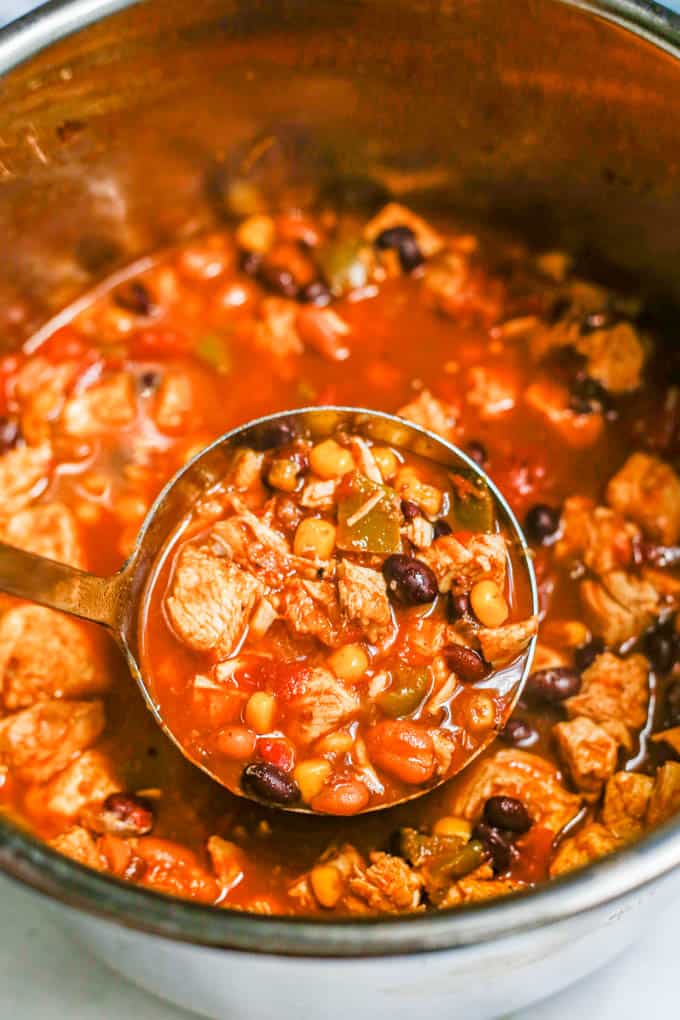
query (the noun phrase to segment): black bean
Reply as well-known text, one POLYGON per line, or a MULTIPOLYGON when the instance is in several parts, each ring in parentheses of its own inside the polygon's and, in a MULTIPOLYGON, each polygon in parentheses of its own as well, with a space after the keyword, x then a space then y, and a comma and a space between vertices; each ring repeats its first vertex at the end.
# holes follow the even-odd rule
POLYGON ((320 280, 316 280, 302 287, 297 296, 300 302, 312 304, 321 307, 328 305, 331 301, 332 295, 326 283, 320 280))
POLYGON ((532 672, 527 680, 525 690, 525 694, 536 701, 551 704, 556 704, 578 693, 581 685, 580 675, 577 671, 564 667, 553 667, 532 672))
POLYGON ((250 446, 259 451, 264 451, 272 449, 277 449, 294 441, 298 433, 295 423, 285 420, 269 422, 257 427, 248 437, 248 442, 250 446))
POLYGON ((650 543, 642 543, 640 550, 642 562, 660 568, 675 568, 680 566, 680 546, 661 546, 650 543))
POLYGON ((483 814, 484 822, 497 829, 508 830, 514 833, 523 834, 531 827, 532 821, 523 803, 512 796, 491 796, 485 803, 483 814))
POLYGON ((670 626, 656 627, 646 635, 644 643, 644 650, 656 673, 664 674, 670 671, 678 658, 678 641, 670 626))
POLYGON ((400 505, 402 514, 406 521, 411 521, 420 515, 420 507, 414 502, 403 498, 400 505))
POLYGON ((537 742, 538 738, 538 733, 535 728, 525 721, 520 719, 510 719, 504 728, 499 734, 500 739, 507 743, 521 748, 531 746, 537 742))
POLYGON ((162 377, 160 372, 153 370, 149 370, 142 373, 138 379, 138 386, 139 390, 142 395, 148 395, 153 392, 158 388, 162 377))
POLYGON ((0 452, 5 452, 15 447, 21 438, 21 430, 19 420, 13 417, 0 416, 0 452))
POLYGON ((503 874, 507 872, 517 854, 509 839, 498 829, 483 822, 479 822, 472 831, 472 838, 481 842, 485 852, 491 859, 495 874, 503 874))
POLYGON ((459 595, 450 594, 447 607, 448 618, 453 622, 471 616, 471 606, 468 594, 457 594, 459 595))
POLYGON ((250 251, 244 251, 240 254, 239 261, 239 267, 241 271, 250 276, 257 276, 262 263, 262 257, 259 253, 250 251))
POLYGON ((556 298, 553 302, 546 317, 548 322, 553 324, 566 316, 571 307, 571 301, 565 296, 563 295, 556 298))
POLYGON ((261 265, 259 272, 259 278, 261 282, 271 290, 278 294, 292 299, 298 296, 299 287, 292 272, 288 269, 280 265, 267 263, 266 259, 261 265))
POLYGON ((665 696, 665 719, 666 725, 670 727, 680 725, 680 681, 676 681, 668 686, 665 696))
POLYGON ((151 315, 154 310, 154 305, 149 290, 140 280, 130 280, 115 291, 113 296, 115 302, 118 306, 130 311, 136 315, 145 317, 151 315))
POLYGON ((436 578, 432 570, 426 564, 414 557, 401 554, 393 554, 388 557, 383 564, 383 573, 387 583, 388 591, 401 602, 411 605, 431 603, 437 597, 438 587, 436 578))
POLYGON ((561 513, 559 509, 545 504, 536 504, 529 509, 525 519, 525 532, 529 540, 536 543, 544 544, 558 533, 560 523, 561 513))
POLYGON ((379 250, 395 249, 398 253, 401 266, 405 272, 409 272, 421 265, 424 259, 414 232, 408 226, 396 226, 383 230, 375 239, 375 245, 379 250))
POLYGON ((444 649, 443 653, 448 669, 457 674, 463 681, 474 682, 481 680, 489 673, 489 667, 482 655, 473 649, 461 644, 453 644, 444 649))
POLYGON ((574 652, 574 664, 576 669, 581 673, 591 666, 597 657, 605 651, 605 644, 602 638, 595 637, 584 644, 577 647, 574 652))
POLYGON ((611 398, 605 389, 598 381, 587 376, 580 376, 572 383, 569 406, 576 414, 588 414, 601 413, 610 415, 614 410, 611 398))
POLYGON ((582 335, 586 335, 600 329, 608 328, 614 325, 614 317, 610 311, 598 311, 585 316, 580 325, 580 331, 582 335))
POLYGON ((480 441, 472 440, 466 445, 466 451, 470 458, 481 467, 484 467, 488 462, 488 454, 486 448, 480 441))
POLYGON ((433 536, 434 540, 452 533, 452 529, 449 523, 442 518, 435 521, 433 528, 433 536))
POLYGON ((282 770, 271 764, 262 762, 255 762, 246 766, 241 775, 241 786, 245 792, 254 796, 259 799, 278 804, 293 804, 300 798, 300 790, 295 780, 282 770))

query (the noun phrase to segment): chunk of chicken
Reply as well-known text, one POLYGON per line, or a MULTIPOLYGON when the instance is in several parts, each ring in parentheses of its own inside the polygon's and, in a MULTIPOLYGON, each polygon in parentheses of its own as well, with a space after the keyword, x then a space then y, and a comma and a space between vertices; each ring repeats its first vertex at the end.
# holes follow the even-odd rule
POLYGON ((511 411, 514 407, 517 400, 517 388, 512 379, 503 374, 499 370, 481 365, 475 365, 468 370, 468 386, 466 394, 467 403, 476 408, 481 420, 494 420, 511 411))
POLYGON ((0 682, 4 704, 10 710, 27 707, 37 702, 57 698, 75 698, 104 692, 109 687, 109 680, 97 657, 90 634, 84 626, 64 615, 49 609, 33 605, 18 605, 9 610, 0 620, 0 682))
POLYGON ((51 438, 53 424, 59 417, 63 408, 67 393, 83 367, 75 360, 64 361, 57 364, 39 355, 34 355, 20 368, 15 380, 15 396, 19 401, 21 412, 21 431, 27 442, 32 447, 51 438))
POLYGON ((567 445, 576 449, 586 448, 594 444, 600 436, 604 427, 604 415, 597 413, 581 414, 573 410, 570 405, 570 394, 566 387, 551 379, 538 379, 527 387, 524 393, 524 402, 531 409, 540 415, 558 434, 567 445))
POLYGON ((668 820, 680 810, 680 762, 667 761, 657 771, 647 813, 646 822, 648 826, 655 826, 668 820))
POLYGON ((85 553, 81 542, 77 521, 68 507, 59 501, 26 508, 7 518, 0 517, 0 536, 2 540, 30 552, 76 567, 86 567, 85 553))
POLYGON ((622 659, 608 652, 599 655, 583 673, 580 692, 564 702, 569 718, 584 716, 599 724, 619 743, 629 751, 633 748, 634 739, 646 721, 649 697, 649 661, 638 653, 622 659))
POLYGON ((298 307, 297 302, 282 298, 272 297, 262 301, 260 308, 260 318, 255 327, 253 342, 255 348, 270 354, 277 358, 285 358, 303 353, 304 347, 296 326, 298 307))
POLYGON ((133 376, 126 372, 118 372, 94 384, 67 401, 62 414, 61 427, 68 436, 87 437, 95 436, 112 429, 120 429, 130 425, 135 419, 137 413, 135 382, 133 376))
POLYGON ((184 431, 192 422, 195 400, 194 391, 191 379, 187 374, 180 372, 169 372, 164 375, 154 401, 153 416, 158 427, 161 431, 172 434, 184 431))
POLYGON ((381 573, 369 567, 365 567, 346 559, 339 568, 338 592, 341 609, 349 621, 358 623, 366 637, 373 643, 378 643, 389 634, 393 626, 392 616, 385 579, 381 573))
POLYGON ((623 839, 634 838, 642 833, 654 784, 652 777, 633 772, 620 771, 611 777, 606 784, 602 815, 602 822, 616 838, 623 839))
POLYGON ((495 667, 512 661, 523 652, 538 629, 538 616, 495 628, 480 628, 477 635, 483 655, 486 661, 495 667))
POLYGON ((620 514, 608 508, 596 506, 593 501, 579 496, 568 498, 564 503, 561 520, 561 536, 555 547, 556 557, 561 560, 580 560, 594 573, 602 575, 631 566, 634 544, 640 536, 639 529, 620 514))
POLYGON ((52 840, 48 844, 54 849, 78 863, 97 870, 105 870, 105 863, 98 851, 97 844, 92 835, 83 827, 75 826, 52 840))
POLYGON ((329 647, 334 647, 343 642, 343 626, 336 587, 334 583, 326 581, 312 581, 296 579, 288 583, 281 594, 281 603, 280 614, 290 629, 298 634, 313 636, 329 647))
POLYGON ((675 545, 680 539, 680 479, 670 465, 651 455, 644 453, 633 453, 607 486, 607 500, 612 507, 639 524, 649 537, 666 545, 675 545))
POLYGON ((568 769, 574 784, 582 793, 585 799, 595 800, 599 797, 604 783, 616 770, 618 754, 618 742, 602 726, 583 716, 578 716, 567 722, 560 722, 552 728, 559 752, 568 769))
POLYGON ((502 534, 482 534, 473 536, 465 544, 453 535, 446 535, 435 540, 429 548, 421 551, 419 558, 430 566, 436 576, 440 592, 445 593, 451 591, 457 594, 469 592, 475 583, 482 579, 492 579, 502 590, 505 585, 506 575, 507 553, 505 540, 502 534))
POLYGON ((40 702, 0 721, 0 761, 9 766, 20 781, 39 783, 46 782, 66 767, 75 755, 89 747, 97 740, 105 725, 104 707, 100 701, 55 701, 40 702))
POLYGON ((420 907, 422 881, 403 859, 383 852, 372 852, 370 856, 370 866, 349 879, 349 893, 345 900, 345 905, 351 913, 375 912, 384 913, 398 913, 415 911, 420 907))
POLYGON ((490 796, 505 795, 517 798, 523 802, 533 822, 558 833, 581 809, 581 797, 566 790, 562 784, 557 769, 546 760, 532 753, 513 749, 503 749, 479 763, 465 774, 465 780, 454 796, 451 806, 451 813, 476 822, 481 817, 485 803, 490 796))
POLYGON ((11 515, 24 508, 44 490, 48 483, 52 457, 52 451, 49 443, 42 443, 37 446, 16 447, 0 457, 0 514, 11 515))
POLYGON ((262 593, 262 586, 257 579, 224 557, 220 557, 204 546, 187 545, 181 551, 173 575, 170 594, 165 603, 169 619, 178 637, 196 651, 212 651, 220 658, 227 658, 234 650, 242 636, 256 602, 262 593))
POLYGON ((278 587, 288 577, 294 575, 312 580, 332 572, 333 562, 315 560, 293 555, 286 537, 270 526, 268 522, 245 508, 224 520, 217 522, 211 531, 211 541, 239 565, 250 570, 267 585, 278 587))
POLYGON ((595 821, 587 824, 574 835, 567 838, 560 844, 550 866, 550 876, 554 877, 587 865, 598 858, 615 850, 621 845, 621 841, 605 826, 595 821))
POLYGON ((580 596, 584 614, 590 627, 595 634, 603 638, 607 645, 620 645, 641 635, 651 624, 662 608, 658 592, 650 582, 633 574, 622 571, 611 571, 598 581, 590 579, 582 581, 580 585, 580 596))
POLYGON ((422 389, 416 398, 400 408, 397 413, 401 417, 405 418, 420 426, 438 434, 447 439, 452 439, 455 435, 459 413, 457 408, 437 398, 428 389, 422 389))
POLYGON ((629 322, 621 322, 609 328, 596 330, 579 336, 575 345, 578 352, 587 358, 587 374, 599 382, 609 393, 618 394, 629 392, 639 388, 646 357, 645 345, 636 330, 629 322))
POLYGON ((330 732, 360 709, 360 697, 353 691, 349 690, 328 670, 322 667, 316 667, 305 671, 297 678, 287 699, 291 715, 295 720, 293 738, 307 744, 330 732))
POLYGON ((104 801, 109 795, 122 789, 120 779, 109 756, 99 750, 93 749, 83 753, 45 786, 45 807, 51 813, 71 819, 77 818, 86 806, 104 801))
POLYGON ((490 865, 486 863, 473 872, 458 881, 454 882, 438 905, 442 909, 460 905, 470 902, 476 902, 510 894, 523 888, 523 883, 511 878, 496 878, 490 865))

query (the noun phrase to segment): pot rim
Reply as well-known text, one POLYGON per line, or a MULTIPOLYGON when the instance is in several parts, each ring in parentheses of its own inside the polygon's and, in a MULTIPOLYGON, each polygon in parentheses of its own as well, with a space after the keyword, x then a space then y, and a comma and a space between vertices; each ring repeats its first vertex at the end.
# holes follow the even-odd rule
MULTIPOLYGON (((596 909, 609 907, 613 917, 624 907, 621 900, 665 875, 680 864, 680 819, 671 821, 637 842, 595 862, 585 868, 499 900, 466 905, 428 915, 330 920, 264 916, 195 904, 137 887, 91 870, 62 855, 7 820, 0 818, 0 868, 8 877, 65 906, 147 934, 196 945, 281 956, 353 958, 418 953, 466 947, 541 928, 596 909)), ((0 31, 0 76, 59 40, 107 16, 145 0, 53 0, 0 31)), ((680 59, 680 17, 651 0, 551 0, 596 15, 614 23, 680 59)))

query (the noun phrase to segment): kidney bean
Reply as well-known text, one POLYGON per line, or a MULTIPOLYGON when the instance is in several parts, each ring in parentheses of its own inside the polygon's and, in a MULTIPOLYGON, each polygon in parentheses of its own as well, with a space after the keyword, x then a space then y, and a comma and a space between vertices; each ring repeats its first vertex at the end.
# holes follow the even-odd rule
POLYGON ((217 734, 215 740, 216 747, 219 752, 229 758, 236 760, 244 760, 250 758, 255 749, 256 739, 255 733, 241 725, 233 725, 221 729, 217 734))
POLYGON ((448 522, 443 519, 439 519, 434 523, 433 530, 433 539, 435 540, 446 535, 451 535, 452 529, 448 522))
POLYGON ((577 670, 582 673, 586 670, 605 649, 605 643, 601 638, 595 637, 586 643, 576 648, 574 652, 574 664, 577 670))
POLYGON ((433 742, 427 731, 413 723, 405 721, 383 721, 374 726, 365 737, 369 755, 374 764, 403 782, 411 784, 426 783, 432 776, 436 765, 433 742))
POLYGON ((297 428, 293 422, 282 420, 263 424, 257 428, 253 434, 249 435, 249 444, 258 451, 265 451, 271 449, 277 449, 294 441, 297 436, 297 428))
POLYGON ((284 266, 268 264, 265 261, 260 266, 258 275, 261 282, 271 290, 285 297, 293 299, 297 297, 298 293, 298 286, 292 273, 284 266))
POLYGON ((479 841, 482 845, 485 852, 491 859, 495 875, 504 874, 509 870, 513 860, 517 855, 517 851, 503 833, 498 829, 483 822, 479 822, 472 831, 472 838, 479 841))
POLYGON ((533 672, 528 678, 525 689, 525 694, 537 701, 549 704, 556 704, 578 693, 581 685, 580 674, 574 670, 564 667, 552 667, 533 672))
POLYGON ((499 829, 509 830, 515 833, 522 834, 528 831, 532 823, 524 804, 518 799, 507 796, 492 796, 485 803, 483 814, 484 822, 490 826, 499 829))
POLYGON ((471 440, 466 447, 466 452, 471 459, 481 467, 484 467, 488 462, 488 454, 484 445, 479 440, 471 440))
POLYGON ((544 544, 557 533, 560 523, 560 510, 545 504, 537 504, 529 509, 525 519, 525 532, 530 541, 544 544))
POLYGON ((424 259, 414 233, 408 226, 396 226, 383 230, 375 239, 375 246, 381 250, 394 249, 398 253, 402 269, 406 272, 410 272, 423 263, 424 259))
POLYGON ((279 804, 291 804, 300 799, 300 791, 297 783, 290 775, 275 766, 265 762, 254 762, 245 767, 241 775, 241 786, 245 792, 261 800, 279 804))
POLYGON ((113 299, 118 306, 139 316, 148 317, 154 310, 154 304, 150 292, 143 282, 139 280, 130 280, 114 292, 113 299))
POLYGON ((414 502, 403 498, 400 505, 402 514, 405 520, 409 522, 413 520, 420 515, 420 507, 414 502))
POLYGON ((314 811, 321 813, 346 816, 355 814, 361 811, 367 806, 370 796, 368 789, 364 784, 357 780, 343 780, 323 789, 311 802, 311 806, 314 811))
POLYGON ((434 601, 438 593, 437 580, 432 570, 424 563, 414 557, 402 554, 391 554, 383 564, 383 572, 389 592, 400 601, 408 605, 425 604, 434 601))
POLYGON ((154 822, 152 805, 146 800, 130 794, 122 793, 112 793, 105 799, 100 816, 102 831, 121 837, 145 835, 151 831, 154 822))
POLYGON ((249 276, 257 276, 260 270, 262 263, 262 255, 253 251, 242 251, 239 257, 239 266, 240 270, 249 276))
POLYGON ((471 606, 468 594, 462 594, 456 595, 450 594, 447 606, 448 617, 452 621, 456 621, 471 616, 471 606))
POLYGON ((489 671, 489 667, 480 653, 461 644, 453 644, 444 649, 444 657, 448 668, 466 682, 473 682, 483 679, 489 671))
POLYGON ((509 744, 520 747, 528 747, 533 745, 538 739, 538 733, 530 724, 520 719, 510 719, 503 730, 499 734, 500 739, 509 744))

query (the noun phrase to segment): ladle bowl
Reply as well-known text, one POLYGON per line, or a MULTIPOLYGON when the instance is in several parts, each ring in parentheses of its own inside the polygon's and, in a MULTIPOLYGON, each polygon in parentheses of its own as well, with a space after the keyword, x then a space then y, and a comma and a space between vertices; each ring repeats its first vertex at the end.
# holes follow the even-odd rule
MULTIPOLYGON (((488 487, 495 504, 495 515, 510 542, 514 544, 518 561, 526 571, 532 615, 538 612, 537 586, 530 552, 521 529, 507 501, 481 467, 464 452, 437 435, 405 419, 372 410, 347 407, 321 406, 271 414, 230 430, 196 455, 167 483, 147 513, 129 558, 115 574, 103 578, 0 542, 0 591, 105 626, 117 641, 146 704, 160 727, 190 761, 236 795, 252 798, 235 783, 227 783, 199 756, 190 752, 165 721, 154 688, 153 676, 146 675, 141 663, 139 632, 147 595, 167 541, 201 496, 223 479, 238 447, 266 447, 268 434, 284 422, 316 442, 329 436, 340 428, 417 455, 448 468, 463 468, 473 473, 488 487)), ((535 643, 535 636, 517 660, 484 678, 477 686, 492 687, 502 697, 503 711, 495 729, 457 765, 456 773, 486 748, 505 725, 519 699, 531 667, 535 643)), ((439 781, 394 801, 370 804, 362 813, 388 808, 428 793, 456 774, 450 770, 439 781)), ((283 810, 312 814, 309 808, 295 804, 279 805, 283 810)))

